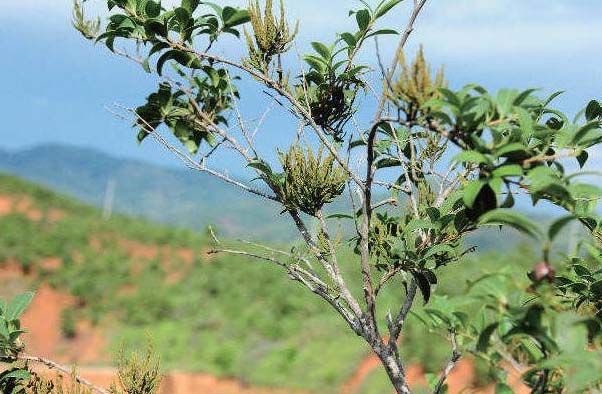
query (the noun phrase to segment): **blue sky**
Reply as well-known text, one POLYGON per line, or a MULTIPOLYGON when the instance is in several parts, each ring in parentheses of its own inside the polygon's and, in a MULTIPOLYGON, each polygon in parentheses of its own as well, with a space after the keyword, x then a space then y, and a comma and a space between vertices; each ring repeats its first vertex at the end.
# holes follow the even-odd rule
MULTIPOLYGON (((139 71, 139 66, 113 56, 102 45, 94 46, 77 35, 69 25, 71 0, 2 0, 2 10, 0 14, 0 48, 2 55, 2 84, 0 88, 0 105, 3 121, 0 131, 0 148, 16 149, 47 142, 67 143, 92 147, 120 156, 137 158, 164 164, 174 163, 173 158, 152 143, 139 146, 135 143, 133 130, 121 120, 115 118, 105 107, 115 102, 130 106, 138 104, 155 87, 155 81, 139 71)), ((572 113, 578 110, 591 98, 602 98, 602 4, 598 0, 430 0, 409 43, 410 48, 423 43, 433 64, 445 64, 448 78, 455 87, 471 82, 479 83, 492 90, 502 87, 560 89, 568 91, 559 103, 562 108, 572 113)), ((354 22, 346 17, 346 9, 356 6, 356 2, 339 0, 288 0, 290 16, 301 20, 300 49, 310 41, 342 31, 354 22)), ((405 4, 403 8, 386 21, 390 26, 402 28, 410 4, 405 4)), ((278 119, 274 114, 266 125, 265 138, 278 138, 278 119)), ((91 14, 100 12, 105 0, 91 0, 91 14)), ((382 49, 385 55, 393 50, 390 44, 382 49)), ((226 4, 244 4, 238 0, 226 4)), ((224 51, 235 51, 234 46, 224 51)))

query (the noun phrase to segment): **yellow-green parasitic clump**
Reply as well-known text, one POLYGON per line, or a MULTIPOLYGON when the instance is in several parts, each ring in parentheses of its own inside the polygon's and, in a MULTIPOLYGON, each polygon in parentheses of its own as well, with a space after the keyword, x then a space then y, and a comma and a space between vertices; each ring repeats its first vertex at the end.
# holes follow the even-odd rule
POLYGON ((345 172, 338 164, 332 154, 323 155, 324 147, 320 147, 315 155, 311 147, 307 147, 305 150, 297 145, 293 145, 288 152, 280 155, 281 164, 284 170, 284 179, 279 195, 289 209, 298 209, 310 215, 315 215, 326 204, 332 202, 335 198, 343 193, 347 179, 345 172))

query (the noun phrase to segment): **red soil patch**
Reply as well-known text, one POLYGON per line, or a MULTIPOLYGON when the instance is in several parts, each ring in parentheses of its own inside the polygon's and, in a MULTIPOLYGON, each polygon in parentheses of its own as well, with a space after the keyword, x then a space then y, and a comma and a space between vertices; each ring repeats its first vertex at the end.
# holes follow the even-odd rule
POLYGON ((46 271, 50 271, 52 272, 58 270, 61 266, 63 261, 59 258, 50 257, 52 258, 48 258, 42 259, 39 263, 39 267, 44 270, 46 271))
POLYGON ((32 201, 29 197, 19 197, 14 204, 13 209, 14 207, 14 212, 19 213, 25 215, 29 219, 33 221, 40 221, 43 217, 42 211, 35 207, 32 201))
MULTIPOLYGON (((450 374, 446 382, 448 386, 448 394, 463 394, 467 393, 476 394, 495 394, 495 385, 490 386, 483 388, 477 388, 474 384, 476 378, 474 362, 469 358, 465 358, 460 360, 450 374)), ((380 361, 376 355, 373 353, 363 359, 359 366, 341 388, 341 394, 360 394, 361 387, 368 377, 379 368, 382 368, 380 361)), ((424 370, 421 365, 410 365, 406 367, 406 374, 409 385, 413 388, 427 386, 427 382, 424 370)), ((516 394, 528 394, 531 392, 521 381, 521 374, 510 366, 506 365, 502 366, 509 372, 507 382, 513 389, 516 394)))
POLYGON ((206 374, 178 372, 172 372, 164 377, 161 388, 161 394, 190 394, 194 393, 213 394, 282 394, 303 393, 304 391, 285 389, 249 387, 236 380, 226 379, 219 379, 214 376, 206 374))
POLYGON ((56 209, 51 209, 46 212, 44 212, 35 206, 32 199, 26 196, 20 196, 16 197, 5 195, 0 195, 0 216, 4 216, 13 213, 21 214, 33 221, 39 221, 46 217, 52 223, 62 220, 65 216, 65 214, 62 210, 56 209))
MULTIPOLYGON (((307 393, 306 391, 285 389, 254 387, 247 386, 236 380, 230 379, 220 379, 208 374, 172 371, 163 376, 159 394, 273 394, 300 394, 307 393)), ((108 388, 111 384, 117 380, 117 372, 115 368, 101 367, 86 367, 77 369, 77 374, 94 384, 101 387, 108 388)), ((46 367, 36 366, 35 370, 41 375, 51 379, 56 378, 56 371, 46 369, 46 367)))
POLYGON ((22 268, 17 261, 13 260, 9 260, 0 264, 0 280, 4 281, 7 280, 22 278, 24 275, 22 268))
POLYGON ((375 354, 371 354, 371 355, 363 359, 360 364, 349 379, 344 383, 341 389, 341 394, 355 394, 362 384, 367 378, 371 374, 381 366, 380 361, 375 354))
POLYGON ((74 307, 76 301, 72 296, 64 294, 53 289, 47 285, 43 285, 37 290, 35 299, 22 318, 23 326, 28 328, 29 332, 23 336, 28 353, 50 358, 60 362, 77 363, 89 363, 102 361, 107 359, 104 353, 106 343, 103 333, 98 328, 92 327, 90 323, 85 321, 78 322, 75 339, 71 340, 64 338, 61 332, 61 315, 64 309, 74 307))
POLYGON ((55 348, 57 343, 61 342, 61 313, 63 309, 74 305, 74 301, 72 297, 59 293, 47 285, 43 285, 37 292, 33 302, 22 318, 23 326, 29 328, 29 332, 24 335, 24 340, 27 345, 28 353, 35 354, 44 357, 56 356, 55 348))
POLYGON ((13 209, 13 203, 12 199, 6 196, 4 196, 0 195, 0 215, 3 216, 12 213, 13 209))
POLYGON ((194 262, 196 255, 195 251, 191 249, 185 248, 177 248, 175 252, 176 256, 182 261, 187 264, 190 264, 195 263, 194 262))
POLYGON ((146 260, 153 260, 158 258, 159 254, 159 248, 155 245, 148 245, 140 243, 136 241, 125 239, 119 239, 118 242, 119 247, 128 253, 133 259, 146 260))
POLYGON ((46 217, 51 223, 55 223, 64 219, 66 215, 64 211, 54 208, 52 208, 46 212, 46 217))

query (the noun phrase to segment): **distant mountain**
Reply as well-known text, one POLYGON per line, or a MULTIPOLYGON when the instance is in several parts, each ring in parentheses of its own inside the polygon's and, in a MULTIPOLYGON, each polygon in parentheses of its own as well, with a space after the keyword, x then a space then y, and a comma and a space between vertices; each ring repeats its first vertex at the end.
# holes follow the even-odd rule
POLYGON ((276 205, 266 204, 257 197, 251 196, 209 175, 188 170, 169 169, 139 161, 118 158, 87 148, 58 145, 41 145, 29 149, 13 152, 0 151, 0 170, 41 184, 97 206, 102 206, 108 185, 114 181, 114 211, 132 216, 140 216, 155 221, 203 230, 208 224, 214 224, 221 233, 230 237, 240 237, 285 242, 295 238, 294 230, 287 219, 282 217, 276 205))
MULTIPOLYGON (((14 152, 0 151, 0 172, 5 172, 30 180, 97 206, 102 206, 109 183, 115 182, 114 211, 131 216, 140 216, 150 220, 195 229, 204 229, 212 223, 222 235, 229 237, 237 237, 275 242, 288 242, 299 238, 287 217, 281 215, 278 205, 263 202, 259 197, 252 196, 209 175, 189 170, 170 169, 139 161, 114 157, 89 148, 59 145, 42 145, 28 149, 14 152)), ((512 245, 518 242, 532 242, 513 230, 490 229, 477 232, 467 239, 468 245, 477 245, 481 251, 496 249, 501 245, 512 245)), ((551 217, 537 215, 525 204, 524 211, 545 227, 551 217)), ((341 212, 344 202, 336 202, 330 206, 330 212, 341 212)))

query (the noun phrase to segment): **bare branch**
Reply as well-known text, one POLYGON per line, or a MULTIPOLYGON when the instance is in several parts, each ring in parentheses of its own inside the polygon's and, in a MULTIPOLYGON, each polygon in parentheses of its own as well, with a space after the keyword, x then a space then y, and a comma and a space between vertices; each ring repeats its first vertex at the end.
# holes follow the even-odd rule
MULTIPOLYGON (((18 358, 20 360, 33 362, 45 365, 47 368, 56 370, 63 374, 70 375, 73 373, 73 369, 62 365, 55 362, 51 360, 36 356, 19 355, 18 358)), ((109 394, 108 390, 94 384, 88 380, 78 375, 75 375, 75 380, 79 383, 89 388, 98 393, 103 394, 109 394)))
POLYGON ((331 142, 326 134, 315 122, 313 118, 306 108, 284 87, 264 74, 260 73, 253 69, 235 61, 219 56, 199 51, 195 49, 173 41, 169 40, 165 42, 172 47, 195 55, 200 59, 205 59, 212 60, 216 62, 229 65, 245 72, 264 83, 268 87, 272 89, 287 100, 298 114, 307 121, 308 125, 312 127, 319 139, 330 152, 339 164, 358 185, 363 185, 363 182, 359 176, 349 169, 344 160, 340 155, 335 145, 331 142))
MULTIPOLYGON (((388 72, 385 78, 387 86, 391 86, 391 81, 394 75, 398 65, 401 53, 410 35, 414 29, 414 25, 418 16, 428 0, 414 0, 414 7, 404 31, 401 36, 388 72)), ((384 90, 380 101, 377 110, 374 123, 375 124, 379 123, 381 119, 383 110, 387 100, 388 90, 384 90)))
POLYGON ((318 295, 330 304, 344 319, 356 334, 361 335, 362 329, 357 318, 340 303, 337 297, 330 294, 327 289, 327 285, 313 274, 306 271, 295 265, 288 265, 277 259, 269 256, 264 256, 257 254, 244 251, 229 249, 215 249, 209 253, 225 253, 244 256, 253 258, 273 263, 278 266, 285 269, 290 278, 301 283, 312 292, 318 295))
POLYGON ((259 157, 253 143, 251 135, 248 132, 238 104, 238 99, 234 93, 231 77, 229 72, 226 72, 227 77, 230 88, 230 94, 241 132, 243 135, 249 147, 252 151, 255 157, 259 157))
POLYGON ((452 346, 452 355, 445 368, 432 394, 440 394, 447 379, 458 361, 461 357, 461 354, 458 349, 456 334, 455 330, 450 330, 450 338, 452 346))
MULTIPOLYGON (((182 161, 187 166, 192 169, 207 173, 220 179, 227 183, 238 187, 248 192, 279 203, 279 200, 276 196, 270 195, 262 191, 253 188, 241 182, 235 180, 226 175, 207 167, 202 163, 197 163, 194 159, 177 148, 166 140, 157 130, 152 127, 132 109, 123 107, 116 104, 116 106, 132 114, 145 125, 143 129, 158 142, 182 161)), ((119 113, 115 115, 122 117, 119 113)))
POLYGON ((395 343, 398 339, 403 328, 407 316, 413 305, 414 300, 416 296, 418 286, 415 278, 412 278, 407 292, 406 299, 399 312, 390 329, 390 342, 395 343))
POLYGON ((358 318, 362 312, 358 302, 351 293, 341 273, 337 260, 336 251, 329 234, 328 227, 321 211, 317 211, 317 216, 323 233, 329 248, 331 256, 331 260, 330 266, 333 272, 332 273, 333 278, 339 289, 343 298, 358 318))

